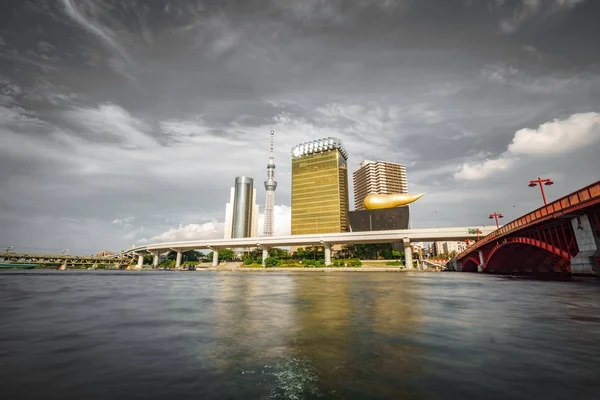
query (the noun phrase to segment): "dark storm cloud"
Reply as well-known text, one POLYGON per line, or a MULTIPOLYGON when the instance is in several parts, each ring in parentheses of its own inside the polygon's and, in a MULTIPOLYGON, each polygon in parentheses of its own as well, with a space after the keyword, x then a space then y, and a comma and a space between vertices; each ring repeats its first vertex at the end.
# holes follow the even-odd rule
POLYGON ((600 52, 595 44, 600 28, 593 17, 600 12, 600 3, 588 0, 487 1, 409 0, 304 0, 186 1, 150 2, 130 0, 6 1, 0 14, 0 184, 0 226, 0 245, 32 245, 57 249, 122 248, 142 239, 203 237, 218 236, 229 188, 237 174, 254 176, 261 208, 265 198, 262 188, 269 130, 276 129, 278 191, 275 195, 280 219, 289 218, 289 150, 296 143, 327 136, 339 136, 349 149, 351 172, 363 157, 401 162, 407 164, 411 191, 428 191, 428 195, 414 205, 414 226, 481 224, 489 208, 516 216, 537 204, 535 194, 517 185, 525 174, 553 174, 562 194, 597 179, 598 162, 592 150, 598 146, 596 116, 600 94, 600 52), (555 142, 565 138, 553 134, 567 126, 588 146, 552 156, 517 153, 516 133, 528 128, 555 142), (542 124, 558 120, 551 131, 542 124), (511 202, 511 212, 499 209, 511 202))

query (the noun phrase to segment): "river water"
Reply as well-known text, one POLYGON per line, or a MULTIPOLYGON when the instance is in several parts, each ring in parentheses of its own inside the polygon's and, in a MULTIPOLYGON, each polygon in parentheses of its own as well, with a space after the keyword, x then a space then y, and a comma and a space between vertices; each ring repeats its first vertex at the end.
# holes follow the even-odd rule
POLYGON ((5 271, 0 273, 0 398, 9 399, 600 399, 600 280, 549 282, 461 273, 393 273, 341 272, 332 273, 57 271, 5 271))

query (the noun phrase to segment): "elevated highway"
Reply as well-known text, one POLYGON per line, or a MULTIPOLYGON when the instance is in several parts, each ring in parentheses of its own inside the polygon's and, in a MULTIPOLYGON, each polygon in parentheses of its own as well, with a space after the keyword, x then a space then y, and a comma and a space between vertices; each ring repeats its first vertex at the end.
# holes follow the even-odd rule
MULTIPOLYGON (((403 242, 405 249, 410 248, 410 241, 461 241, 469 239, 475 239, 480 235, 486 235, 494 231, 496 227, 486 226, 439 228, 396 230, 361 232, 327 233, 300 235, 227 239, 183 241, 156 243, 137 247, 127 250, 123 255, 138 256, 138 268, 142 268, 143 256, 149 253, 154 255, 154 266, 158 265, 158 255, 168 251, 173 251, 177 252, 176 267, 180 266, 183 251, 208 249, 213 250, 213 266, 218 266, 218 250, 228 248, 261 248, 263 252, 263 264, 268 255, 268 249, 279 246, 323 246, 325 253, 325 265, 331 265, 331 245, 369 244, 403 242)), ((406 265, 412 265, 412 255, 411 251, 405 251, 406 265)))

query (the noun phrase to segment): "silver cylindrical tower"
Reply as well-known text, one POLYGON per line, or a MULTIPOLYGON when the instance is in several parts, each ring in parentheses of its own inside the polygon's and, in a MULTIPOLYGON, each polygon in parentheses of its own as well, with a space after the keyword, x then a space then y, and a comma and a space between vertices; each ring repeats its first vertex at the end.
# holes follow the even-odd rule
POLYGON ((235 180, 235 184, 232 223, 232 238, 251 237, 252 219, 253 197, 253 179, 245 176, 238 176, 235 180))

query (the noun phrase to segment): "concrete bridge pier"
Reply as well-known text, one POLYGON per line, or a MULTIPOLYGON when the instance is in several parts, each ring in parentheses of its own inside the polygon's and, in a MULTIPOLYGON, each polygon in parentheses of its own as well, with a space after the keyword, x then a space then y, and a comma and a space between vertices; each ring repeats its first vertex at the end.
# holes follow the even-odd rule
POLYGON ((182 253, 183 253, 182 249, 170 249, 176 252, 175 269, 179 269, 181 267, 182 259, 182 253))
POLYGON ((212 251, 213 254, 212 267, 217 267, 219 264, 219 249, 217 248, 213 248, 212 251))
POLYGON ((133 253, 135 257, 136 255, 138 259, 138 261, 136 265, 135 264, 135 269, 142 269, 142 268, 144 265, 144 254, 142 253, 133 253))
POLYGON ((66 260, 56 269, 61 270, 66 270, 67 268, 67 260, 66 260))
POLYGON ((600 227, 595 225, 599 223, 592 218, 591 219, 589 214, 584 214, 572 218, 571 222, 577 243, 579 251, 577 255, 571 259, 571 273, 581 275, 592 275, 600 276, 600 267, 595 259, 600 255, 599 251, 600 247, 600 236, 599 238, 600 227))
POLYGON ((478 253, 479 259, 479 263, 477 267, 477 272, 480 273, 483 271, 484 265, 485 263, 483 254, 482 250, 479 250, 478 253))
POLYGON ((153 255, 152 269, 157 269, 159 261, 160 250, 154 250, 152 251, 149 252, 153 255))
POLYGON ((410 243, 410 241, 407 237, 403 239, 403 244, 405 259, 405 268, 411 270, 409 269, 413 269, 412 250, 410 243))
POLYGON ((325 266, 327 267, 331 266, 332 263, 331 258, 331 244, 329 243, 323 243, 324 251, 325 266))
POLYGON ((265 263, 266 261, 266 260, 269 256, 269 248, 265 246, 262 246, 262 265, 263 267, 267 265, 265 263))

